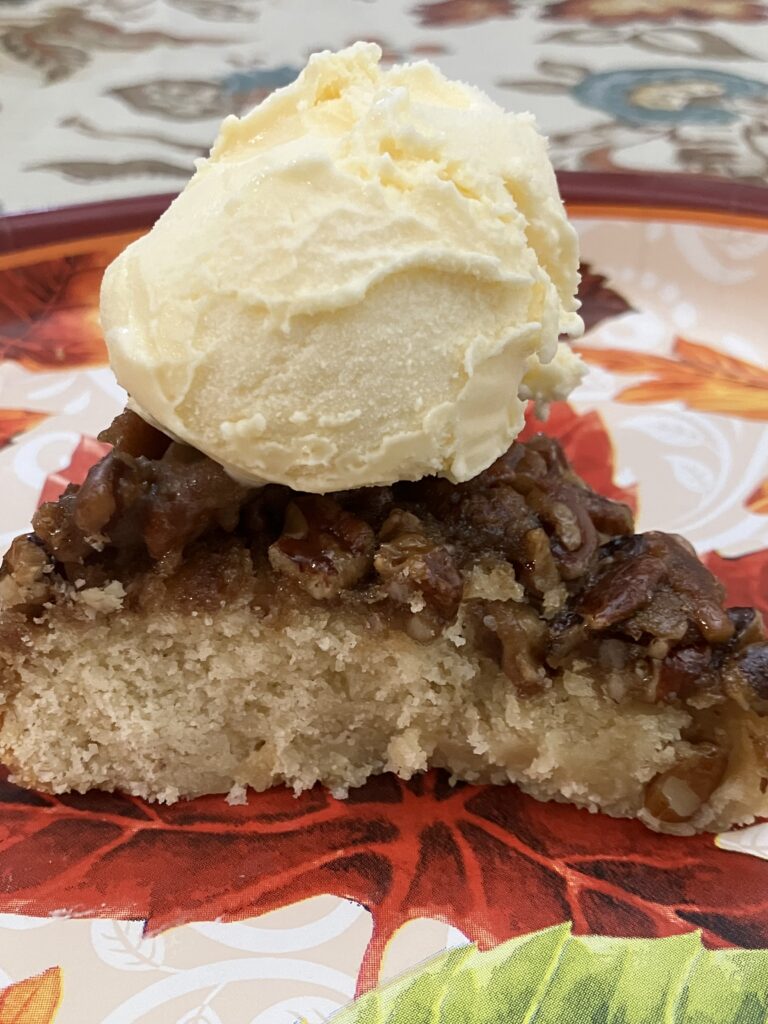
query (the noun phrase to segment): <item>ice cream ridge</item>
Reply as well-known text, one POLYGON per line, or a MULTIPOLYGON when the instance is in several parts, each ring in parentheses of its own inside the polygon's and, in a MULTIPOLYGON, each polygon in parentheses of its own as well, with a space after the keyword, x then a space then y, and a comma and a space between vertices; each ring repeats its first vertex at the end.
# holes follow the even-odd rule
POLYGON ((202 450, 245 483, 273 482, 316 493, 439 475, 457 483, 472 478, 504 452, 521 429, 526 398, 563 398, 580 379, 580 363, 559 336, 579 334, 577 239, 566 218, 546 148, 531 115, 507 113, 476 88, 447 79, 428 61, 382 70, 378 46, 360 42, 340 52, 315 54, 294 83, 276 92, 242 118, 227 117, 208 158, 199 161, 193 178, 149 233, 129 246, 106 271, 100 310, 113 368, 138 411, 172 435, 202 450))

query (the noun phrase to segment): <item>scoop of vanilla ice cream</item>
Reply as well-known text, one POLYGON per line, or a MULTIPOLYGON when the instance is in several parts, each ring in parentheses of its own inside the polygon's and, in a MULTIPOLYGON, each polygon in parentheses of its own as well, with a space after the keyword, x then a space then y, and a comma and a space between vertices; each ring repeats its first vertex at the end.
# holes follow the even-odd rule
POLYGON ((171 434, 206 452, 242 481, 280 483, 315 493, 437 474, 456 482, 470 479, 505 451, 523 424, 524 398, 556 397, 579 379, 578 361, 557 337, 582 331, 577 309, 578 260, 576 235, 566 219, 544 141, 530 116, 508 114, 476 88, 448 80, 428 62, 381 70, 379 47, 360 43, 338 53, 317 53, 293 84, 273 94, 243 118, 227 117, 208 159, 199 161, 193 178, 150 232, 128 247, 105 272, 100 313, 113 367, 137 409, 171 434))

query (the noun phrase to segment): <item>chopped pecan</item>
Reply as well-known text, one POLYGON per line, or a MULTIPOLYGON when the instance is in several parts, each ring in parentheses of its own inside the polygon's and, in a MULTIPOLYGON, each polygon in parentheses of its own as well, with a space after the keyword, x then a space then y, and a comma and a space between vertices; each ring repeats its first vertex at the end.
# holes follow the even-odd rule
POLYGON ((761 616, 756 609, 748 607, 730 607, 726 612, 734 628, 734 633, 729 643, 733 648, 737 649, 765 638, 765 632, 761 616))
POLYGON ((543 464, 544 469, 535 471, 537 476, 544 476, 565 477, 571 480, 578 480, 572 469, 559 442, 555 439, 539 432, 524 445, 520 445, 525 454, 519 466, 519 472, 530 472, 532 466, 543 464))
POLYGON ((142 456, 136 458, 114 450, 92 468, 80 488, 72 488, 57 502, 42 506, 33 519, 33 527, 49 552, 62 564, 82 562, 97 547, 107 543, 122 550, 145 546, 152 559, 158 560, 173 552, 178 552, 212 526, 230 532, 237 524, 240 509, 249 492, 231 478, 219 465, 193 449, 172 444, 160 461, 152 461, 142 456))
MULTIPOLYGON (((150 476, 150 486, 142 492, 143 514, 142 536, 151 557, 156 560, 172 552, 179 551, 213 527, 228 533, 232 532, 238 524, 240 509, 249 496, 249 490, 231 478, 219 464, 199 453, 193 458, 186 453, 195 451, 184 446, 182 454, 177 450, 178 446, 172 446, 150 476)), ((143 460, 137 460, 144 470, 143 460)))
POLYGON ((480 644, 490 656, 495 657, 503 671, 521 694, 530 696, 544 688, 548 683, 548 677, 544 667, 544 656, 547 634, 546 624, 529 605, 512 601, 504 602, 478 602, 472 602, 470 611, 480 644))
POLYGON ((412 513, 396 508, 388 516, 379 534, 380 543, 374 558, 374 567, 382 582, 384 592, 401 610, 401 616, 406 632, 415 639, 425 642, 437 636, 447 624, 455 619, 461 601, 463 584, 449 548, 431 539, 421 520, 412 513))
POLYGON ((698 558, 693 548, 685 539, 675 535, 654 532, 646 535, 653 549, 665 560, 668 580, 671 587, 683 600, 690 619, 697 627, 704 638, 711 643, 723 643, 733 636, 734 627, 723 605, 725 591, 723 586, 698 558))
POLYGON ((281 533, 287 505, 293 493, 289 488, 279 485, 266 485, 252 491, 240 514, 240 526, 250 544, 255 547, 258 553, 265 554, 268 547, 281 533))
POLYGON ((701 641, 701 635, 691 622, 687 603, 665 582, 661 582, 657 588, 650 601, 621 623, 621 631, 636 640, 649 636, 668 643, 685 642, 697 643, 701 641))
POLYGON ((369 524, 374 530, 378 532, 395 505, 395 500, 393 488, 388 486, 366 487, 336 493, 329 496, 335 500, 344 508, 369 524))
POLYGON ((50 591, 50 571, 52 567, 51 560, 33 534, 25 534, 14 539, 4 558, 0 572, 0 604, 6 607, 22 604, 29 606, 38 606, 48 599, 50 591))
POLYGON ((94 547, 88 542, 84 533, 75 523, 75 513, 78 489, 75 485, 69 485, 57 501, 43 504, 34 514, 32 518, 33 530, 47 552, 63 565, 80 563, 94 551, 94 547))
POLYGON ((758 643, 754 643, 743 649, 736 659, 739 669, 756 697, 763 703, 768 703, 768 640, 758 643))
POLYGON ((551 591, 555 591, 562 583, 547 535, 541 526, 528 531, 522 539, 516 563, 519 577, 529 591, 538 596, 544 595, 551 591))
POLYGON ((681 823, 689 821, 720 785, 727 766, 727 757, 721 749, 712 743, 701 743, 698 748, 667 770, 655 776, 646 786, 644 802, 645 809, 652 818, 663 823, 681 823))
POLYGON ((600 534, 609 537, 630 536, 634 530, 634 519, 632 511, 628 505, 605 497, 590 489, 585 487, 579 497, 592 522, 600 534))
POLYGON ((161 431, 151 425, 130 409, 126 409, 114 419, 112 423, 97 436, 99 440, 113 445, 116 450, 132 456, 144 456, 149 459, 160 459, 171 444, 171 439, 161 431))
POLYGON ((523 580, 538 598, 564 581, 577 580, 594 568, 601 535, 627 534, 632 531, 632 516, 629 507, 595 495, 570 469, 561 447, 553 439, 538 435, 524 444, 516 443, 490 467, 471 481, 458 486, 435 480, 422 481, 411 494, 445 524, 458 544, 470 550, 499 553, 514 565, 523 580))
POLYGON ((712 648, 702 643, 695 646, 682 646, 674 649, 665 656, 660 664, 655 695, 656 701, 663 702, 675 698, 686 699, 698 693, 713 689, 717 683, 717 673, 712 648))
POLYGON ((531 531, 540 528, 539 520, 529 507, 524 497, 511 487, 500 484, 486 491, 476 490, 465 492, 456 492, 461 499, 457 502, 446 502, 442 512, 448 523, 464 542, 474 549, 485 553, 498 552, 513 563, 520 561, 525 557, 522 551, 523 539, 531 531))
POLYGON ((633 527, 632 513, 628 506, 596 494, 572 471, 558 441, 538 434, 523 445, 516 445, 488 471, 497 479, 501 479, 525 496, 528 503, 551 533, 553 551, 564 579, 577 579, 590 568, 598 543, 598 531, 609 536, 631 534, 633 527))
POLYGON ((269 559, 274 569, 292 578, 315 599, 328 599, 359 583, 370 569, 373 557, 374 535, 369 525, 340 507, 336 501, 326 496, 301 495, 287 505, 282 535, 269 548, 269 559))
POLYGON ((682 640, 689 624, 694 625, 703 639, 711 643, 724 643, 733 635, 734 627, 723 606, 723 588, 682 540, 674 536, 652 532, 610 542, 601 548, 602 564, 581 593, 577 606, 590 628, 599 631, 620 625, 623 632, 636 638, 645 633, 663 639, 682 640))
POLYGON ((92 467, 77 494, 74 502, 72 520, 74 525, 85 537, 98 535, 114 516, 117 510, 117 491, 121 480, 131 468, 122 457, 113 451, 92 467))
POLYGON ((739 650, 735 654, 725 665, 722 672, 724 689, 728 696, 735 700, 742 707, 750 709, 762 716, 768 715, 768 641, 763 640, 748 645, 739 650))
POLYGON ((592 548, 593 552, 597 544, 596 531, 582 508, 575 507, 568 499, 568 491, 559 489, 552 496, 552 501, 544 501, 544 492, 538 492, 536 505, 532 505, 544 522, 551 526, 562 553, 566 551, 569 555, 580 550, 584 545, 584 534, 588 529, 594 537, 592 548))
POLYGON ((598 533, 580 496, 581 489, 572 484, 562 483, 547 492, 535 487, 527 496, 528 503, 537 513, 544 524, 549 527, 551 549, 560 574, 564 580, 575 580, 584 575, 590 568, 599 543, 598 533))
POLYGON ((664 564, 648 551, 642 536, 635 536, 606 544, 601 551, 603 561, 596 575, 583 590, 578 601, 578 610, 584 617, 590 629, 600 631, 622 622, 650 601, 664 574, 664 564))
POLYGON ((570 609, 564 609, 549 622, 546 655, 547 663, 553 667, 562 667, 567 661, 570 655, 584 644, 588 639, 589 635, 583 617, 570 609))

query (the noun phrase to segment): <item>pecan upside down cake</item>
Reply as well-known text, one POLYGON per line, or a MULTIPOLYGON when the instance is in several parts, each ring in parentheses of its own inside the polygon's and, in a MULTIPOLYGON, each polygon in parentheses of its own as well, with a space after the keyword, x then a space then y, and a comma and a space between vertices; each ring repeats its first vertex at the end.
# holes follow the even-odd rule
POLYGON ((235 483, 216 463, 124 412, 101 437, 115 445, 82 484, 37 511, 32 534, 17 539, 6 558, 0 585, 4 707, 0 753, 22 783, 55 790, 114 787, 159 800, 285 782, 299 791, 321 780, 339 794, 388 769, 406 777, 431 765, 446 767, 456 779, 516 783, 538 798, 565 800, 675 832, 720 828, 767 812, 768 650, 759 616, 750 608, 724 608, 722 588, 681 538, 661 533, 635 534, 629 507, 597 495, 571 471, 557 442, 542 435, 516 444, 484 473, 458 486, 437 478, 317 496, 277 486, 254 489, 235 483))
POLYGON ((428 62, 381 69, 379 47, 364 43, 312 57, 299 77, 244 116, 226 118, 209 156, 150 232, 127 247, 104 273, 100 309, 111 365, 131 404, 102 436, 114 446, 83 482, 35 513, 32 533, 13 542, 0 577, 0 756, 20 783, 55 791, 115 788, 159 800, 288 784, 298 792, 320 781, 339 795, 383 770, 407 777, 434 765, 463 780, 516 783, 538 798, 563 800, 679 833, 720 828, 768 813, 768 646, 754 610, 724 607, 722 589, 683 539, 657 532, 636 535, 629 508, 596 494, 572 472, 556 442, 544 436, 518 443, 526 402, 562 399, 579 383, 584 369, 566 341, 580 333, 578 240, 561 201, 546 147, 530 115, 506 112, 472 86, 448 80, 428 62))

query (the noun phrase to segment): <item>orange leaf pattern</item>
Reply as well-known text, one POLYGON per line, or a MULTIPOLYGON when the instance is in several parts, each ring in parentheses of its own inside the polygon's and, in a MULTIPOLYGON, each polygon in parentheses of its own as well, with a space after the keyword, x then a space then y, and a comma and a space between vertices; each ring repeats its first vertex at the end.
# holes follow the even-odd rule
POLYGON ((768 371, 749 362, 726 355, 705 345, 677 338, 673 350, 674 358, 651 355, 623 349, 598 349, 580 346, 579 351, 585 361, 615 372, 641 375, 650 374, 652 379, 627 387, 616 396, 618 400, 629 403, 649 403, 681 400, 688 408, 698 411, 723 414, 751 420, 768 421, 768 371))
POLYGON ((54 966, 40 974, 11 985, 0 991, 0 1024, 49 1024, 54 1021, 62 999, 62 970, 58 967, 54 966))
POLYGON ((716 552, 711 552, 703 557, 707 567, 725 584, 728 601, 735 606, 756 606, 768 619, 768 548, 735 558, 724 558, 716 552))
POLYGON ((116 253, 111 251, 59 258, 9 270, 0 275, 0 359, 16 360, 28 369, 38 371, 101 365, 108 361, 98 318, 98 302, 100 282, 104 269, 116 253))
POLYGON ((748 498, 746 504, 747 509, 755 514, 759 514, 768 515, 768 479, 765 479, 758 487, 748 498))
POLYGON ((0 409, 0 450, 9 444, 20 434, 36 426, 46 418, 47 414, 20 409, 0 409))

